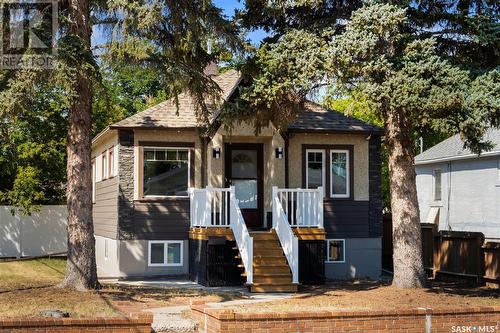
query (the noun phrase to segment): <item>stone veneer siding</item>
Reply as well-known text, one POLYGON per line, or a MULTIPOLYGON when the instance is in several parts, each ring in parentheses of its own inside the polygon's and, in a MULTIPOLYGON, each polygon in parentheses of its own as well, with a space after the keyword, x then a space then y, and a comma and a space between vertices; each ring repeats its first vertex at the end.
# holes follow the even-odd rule
POLYGON ((382 212, 383 206, 382 187, 381 164, 381 137, 373 135, 372 136, 369 141, 369 237, 382 237, 382 212))
POLYGON ((203 305, 192 305, 192 316, 199 324, 199 333, 284 333, 296 332, 305 333, 353 332, 376 333, 405 332, 409 333, 446 332, 480 332, 479 327, 484 332, 498 332, 500 321, 500 307, 435 309, 419 309, 376 311, 316 311, 252 313, 250 312, 236 313, 232 310, 211 308, 203 305), (476 330, 455 330, 459 327, 476 327, 476 330))
POLYGON ((133 130, 119 130, 119 186, 118 209, 118 239, 129 240, 134 238, 134 165, 134 134, 133 130))

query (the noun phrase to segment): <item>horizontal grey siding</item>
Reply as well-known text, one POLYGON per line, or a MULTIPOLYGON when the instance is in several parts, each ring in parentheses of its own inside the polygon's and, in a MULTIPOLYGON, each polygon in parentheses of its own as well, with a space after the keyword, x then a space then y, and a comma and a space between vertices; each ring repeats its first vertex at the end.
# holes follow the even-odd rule
POLYGON ((117 238, 118 208, 118 177, 113 178, 96 183, 95 200, 93 207, 93 212, 94 234, 100 236, 115 239, 117 238))
POLYGON ((324 227, 328 238, 360 238, 369 237, 369 201, 337 200, 325 200, 324 205, 324 227))
POLYGON ((190 208, 189 199, 169 199, 153 202, 143 201, 136 201, 134 204, 134 233, 136 238, 150 240, 156 239, 161 240, 177 240, 188 239, 188 235, 190 223, 190 208))

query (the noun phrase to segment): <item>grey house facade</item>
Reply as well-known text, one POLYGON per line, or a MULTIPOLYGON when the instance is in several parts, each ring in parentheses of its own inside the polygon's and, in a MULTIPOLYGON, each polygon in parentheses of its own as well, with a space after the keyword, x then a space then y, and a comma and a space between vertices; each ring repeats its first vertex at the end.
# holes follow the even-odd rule
POLYGON ((500 130, 490 129, 486 135, 486 139, 495 145, 493 149, 478 156, 463 148, 463 144, 458 135, 452 137, 440 143, 417 156, 415 160, 417 179, 417 187, 421 218, 422 222, 439 224, 439 230, 483 232, 486 239, 497 241, 500 239, 500 130))
MULTIPOLYGON (((188 276, 201 283, 211 284, 206 277, 217 270, 210 258, 214 258, 216 249, 236 250, 234 263, 224 261, 221 265, 238 268, 241 272, 217 279, 253 285, 256 291, 267 291, 270 284, 282 285, 284 289, 305 279, 306 263, 314 260, 319 277, 333 278, 378 277, 381 270, 381 230, 382 214, 380 160, 381 129, 324 108, 312 102, 305 103, 304 108, 284 132, 280 133, 270 124, 256 136, 251 124, 241 123, 230 133, 218 124, 216 111, 208 132, 196 120, 192 99, 187 94, 179 97, 179 115, 173 100, 168 100, 111 126, 95 137, 92 144, 94 195, 93 217, 96 241, 98 273, 101 277, 188 276), (271 274, 268 270, 277 265, 281 273, 271 274)), ((222 89, 222 103, 230 100, 237 92, 242 78, 238 72, 232 70, 213 78, 222 89)))

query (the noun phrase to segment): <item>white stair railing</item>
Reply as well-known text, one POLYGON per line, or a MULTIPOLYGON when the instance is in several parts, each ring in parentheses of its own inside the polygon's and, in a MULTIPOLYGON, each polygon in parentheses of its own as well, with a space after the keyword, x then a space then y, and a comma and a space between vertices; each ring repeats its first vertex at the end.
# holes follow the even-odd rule
POLYGON ((234 235, 241 257, 246 273, 247 284, 253 284, 253 239, 250 235, 247 228, 236 198, 234 185, 230 189, 230 225, 234 235))
POLYGON ((277 187, 275 192, 273 191, 278 199, 286 215, 287 220, 292 227, 314 227, 323 228, 323 200, 324 194, 322 186, 315 189, 278 189, 277 187))
POLYGON ((190 221, 191 227, 227 227, 232 229, 242 260, 246 272, 247 284, 253 284, 253 239, 249 233, 244 220, 235 195, 235 188, 233 186, 229 188, 216 188, 208 187, 204 189, 196 189, 192 188, 189 190, 190 198, 190 221))
POLYGON ((292 273, 292 283, 298 283, 299 258, 298 257, 298 239, 295 235, 287 219, 287 217, 282 205, 278 197, 278 188, 273 186, 273 200, 272 209, 273 227, 276 232, 292 273))
POLYGON ((230 188, 216 188, 208 187, 204 189, 198 189, 190 188, 190 215, 191 227, 229 227, 230 222, 229 217, 229 196, 230 188))

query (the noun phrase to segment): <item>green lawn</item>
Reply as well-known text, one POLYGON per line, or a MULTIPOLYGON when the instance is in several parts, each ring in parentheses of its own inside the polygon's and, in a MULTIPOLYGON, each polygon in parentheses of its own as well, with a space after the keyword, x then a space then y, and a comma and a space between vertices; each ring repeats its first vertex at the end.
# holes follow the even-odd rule
POLYGON ((66 261, 62 259, 39 259, 8 262, 0 262, 0 318, 37 316, 43 310, 60 310, 69 312, 72 317, 94 317, 98 316, 105 317, 120 315, 99 292, 81 292, 59 288, 56 285, 63 280, 66 268, 66 261))
POLYGON ((169 306, 186 305, 195 300, 218 302, 238 298, 238 294, 178 288, 161 288, 115 285, 104 283, 102 289, 98 291, 80 292, 57 287, 64 277, 66 266, 66 259, 40 259, 9 262, 0 262, 0 318, 25 317, 37 316, 43 310, 60 310, 69 312, 71 317, 105 317, 122 315, 115 305, 126 303, 128 307, 127 311, 141 311, 148 308, 169 306))
POLYGON ((31 260, 8 262, 0 262, 0 292, 19 289, 28 288, 48 286, 52 286, 58 283, 64 277, 66 266, 66 259, 39 259, 37 260, 31 260))

